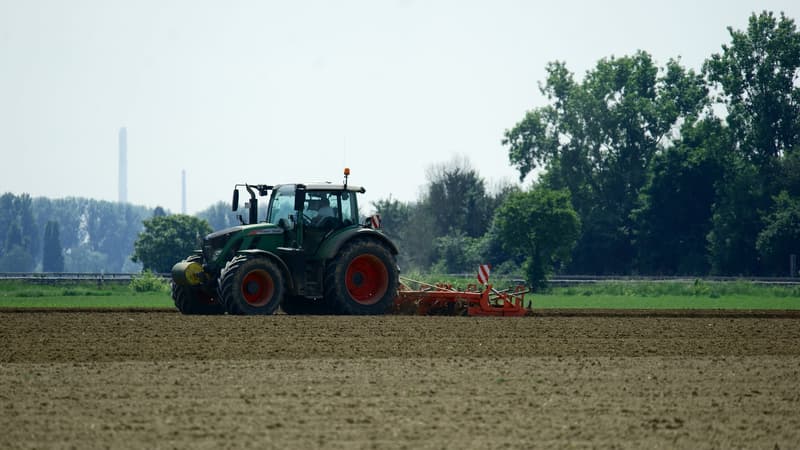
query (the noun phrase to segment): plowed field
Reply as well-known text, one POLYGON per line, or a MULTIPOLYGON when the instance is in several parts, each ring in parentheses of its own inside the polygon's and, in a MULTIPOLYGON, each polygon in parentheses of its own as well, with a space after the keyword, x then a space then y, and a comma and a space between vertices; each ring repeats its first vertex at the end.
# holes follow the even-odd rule
POLYGON ((559 447, 692 448, 704 447, 795 448, 800 440, 800 315, 704 315, 695 316, 602 315, 540 316, 521 318, 411 317, 304 317, 280 315, 268 317, 189 317, 167 312, 4 312, 0 314, 0 448, 209 448, 232 447, 275 448, 499 448, 559 447))

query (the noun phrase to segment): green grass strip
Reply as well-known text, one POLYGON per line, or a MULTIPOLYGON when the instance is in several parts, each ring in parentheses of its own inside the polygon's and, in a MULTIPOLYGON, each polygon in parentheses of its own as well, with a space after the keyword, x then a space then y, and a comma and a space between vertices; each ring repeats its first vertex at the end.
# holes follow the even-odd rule
MULTIPOLYGON (((555 287, 543 293, 535 293, 526 295, 526 304, 532 303, 534 309, 659 309, 800 310, 800 286, 763 285, 746 282, 707 282, 698 280, 693 282, 616 282, 596 283, 571 287, 555 287)), ((167 285, 163 283, 147 287, 157 289, 153 292, 138 292, 134 285, 79 283, 44 285, 12 281, 0 281, 0 309, 5 308, 174 308, 167 285)), ((465 279, 446 280, 460 289, 464 289, 471 280, 465 279)), ((435 275, 429 275, 430 282, 436 282, 435 275)))
POLYGON ((135 294, 127 293, 101 296, 95 295, 68 295, 28 297, 10 296, 0 296, 0 309, 7 308, 128 308, 173 308, 174 305, 169 295, 164 293, 139 293, 135 294))
POLYGON ((595 295, 587 296, 543 295, 529 294, 526 298, 526 303, 532 300, 534 309, 677 309, 709 309, 732 310, 800 310, 800 298, 792 297, 762 296, 735 295, 711 297, 707 296, 666 295, 650 297, 645 296, 595 295))

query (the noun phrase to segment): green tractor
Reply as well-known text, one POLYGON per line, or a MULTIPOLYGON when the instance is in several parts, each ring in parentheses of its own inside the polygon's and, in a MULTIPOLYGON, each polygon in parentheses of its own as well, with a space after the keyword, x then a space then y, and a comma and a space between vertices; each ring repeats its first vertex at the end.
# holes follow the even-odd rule
POLYGON ((346 184, 349 170, 345 169, 344 183, 340 185, 330 184, 238 185, 234 188, 232 209, 237 212, 239 205, 239 188, 244 187, 250 195, 247 224, 239 215, 241 225, 215 232, 203 238, 202 249, 172 267, 172 296, 178 310, 185 314, 273 314, 280 308, 288 314, 333 314, 366 315, 383 314, 391 307, 398 288, 399 271, 396 262, 397 248, 380 230, 380 218, 372 215, 363 224, 359 221, 357 197, 366 189, 346 184), (258 196, 270 195, 265 221, 258 221, 258 196))

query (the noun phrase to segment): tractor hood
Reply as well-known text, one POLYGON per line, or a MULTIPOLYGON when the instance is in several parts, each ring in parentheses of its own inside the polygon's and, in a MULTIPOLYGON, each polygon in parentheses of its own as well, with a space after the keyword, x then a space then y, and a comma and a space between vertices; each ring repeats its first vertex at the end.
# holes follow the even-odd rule
POLYGON ((205 240, 214 240, 222 236, 227 236, 238 232, 245 228, 246 226, 239 225, 241 226, 236 226, 227 228, 208 234, 205 238, 205 240))
POLYGON ((258 224, 236 226, 217 231, 206 236, 203 242, 202 250, 205 261, 209 262, 213 264, 229 258, 238 251, 261 247, 262 239, 272 239, 281 240, 284 231, 275 225, 267 223, 260 223, 258 224))

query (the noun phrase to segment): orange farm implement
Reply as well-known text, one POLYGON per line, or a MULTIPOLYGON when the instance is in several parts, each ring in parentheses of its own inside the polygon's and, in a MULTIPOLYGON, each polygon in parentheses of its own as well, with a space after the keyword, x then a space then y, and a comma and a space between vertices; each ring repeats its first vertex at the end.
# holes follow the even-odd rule
MULTIPOLYGON (((494 316, 524 316, 532 314, 531 309, 524 306, 524 297, 530 290, 521 285, 503 290, 495 290, 490 283, 480 286, 473 284, 468 285, 466 290, 461 291, 453 288, 451 284, 430 284, 401 277, 402 282, 392 311, 396 314, 441 315, 494 316), (416 290, 409 287, 415 286, 416 290)), ((484 280, 488 282, 488 276, 484 280)))

